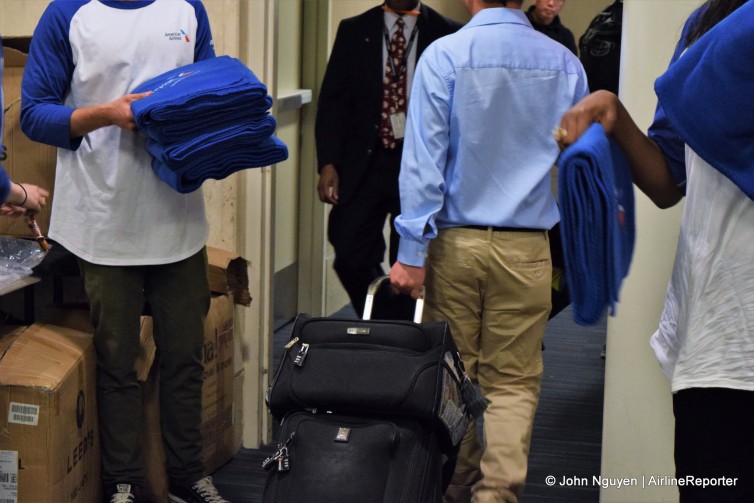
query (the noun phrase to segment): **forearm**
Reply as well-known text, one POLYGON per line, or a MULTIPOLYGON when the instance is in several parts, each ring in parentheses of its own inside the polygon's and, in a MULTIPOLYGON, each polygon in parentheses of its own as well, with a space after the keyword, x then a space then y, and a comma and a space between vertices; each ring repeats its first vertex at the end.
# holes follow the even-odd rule
POLYGON ((114 111, 110 103, 78 108, 74 110, 70 118, 70 134, 71 138, 76 138, 81 137, 94 130, 115 124, 113 119, 114 111))
POLYGON ((131 131, 136 130, 136 126, 130 106, 132 102, 146 97, 152 94, 152 91, 148 92, 126 95, 108 103, 78 108, 73 111, 70 120, 70 132, 71 138, 77 138, 97 129, 113 125, 131 131))
POLYGON ((10 182, 10 186, 9 188, 8 195, 4 202, 16 205, 22 205, 26 202, 28 197, 25 189, 19 184, 10 182))
POLYGON ((639 129, 621 102, 618 102, 616 122, 611 135, 621 147, 631 167, 633 180, 637 187, 643 192, 660 208, 666 208, 674 205, 682 198, 683 194, 671 176, 664 154, 657 144, 639 129))

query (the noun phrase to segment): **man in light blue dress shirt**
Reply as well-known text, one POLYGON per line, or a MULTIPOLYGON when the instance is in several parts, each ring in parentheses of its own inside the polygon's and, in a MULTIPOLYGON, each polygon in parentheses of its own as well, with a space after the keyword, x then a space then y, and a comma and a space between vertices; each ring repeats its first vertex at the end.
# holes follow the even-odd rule
POLYGON ((542 369, 541 344, 551 305, 551 262, 547 231, 559 221, 559 212, 551 190, 550 171, 560 151, 551 133, 565 111, 588 93, 587 79, 579 60, 566 47, 535 31, 523 13, 495 1, 463 0, 473 18, 464 28, 429 45, 417 66, 409 109, 399 184, 402 212, 395 222, 400 238, 398 261, 391 270, 391 283, 399 290, 416 295, 427 279, 425 320, 447 320, 471 378, 477 382, 490 405, 484 415, 485 449, 481 448, 472 424, 462 443, 456 470, 445 501, 516 502, 524 487, 533 418, 538 402, 542 369))

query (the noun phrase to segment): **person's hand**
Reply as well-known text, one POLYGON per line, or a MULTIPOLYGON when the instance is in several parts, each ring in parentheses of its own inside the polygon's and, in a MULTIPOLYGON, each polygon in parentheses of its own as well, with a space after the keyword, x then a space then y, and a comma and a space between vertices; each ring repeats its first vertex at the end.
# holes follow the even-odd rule
POLYGON ((149 90, 148 92, 133 94, 127 94, 109 103, 108 107, 110 111, 110 120, 112 124, 124 129, 133 131, 137 129, 131 109, 131 103, 135 101, 143 99, 152 94, 149 90))
POLYGON ((609 91, 599 90, 585 97, 564 114, 558 127, 554 129, 553 134, 561 149, 573 143, 587 130, 592 123, 599 122, 607 134, 612 133, 617 121, 619 108, 622 106, 616 95, 609 91))
POLYGON ((414 299, 418 298, 425 280, 425 268, 407 265, 399 262, 395 262, 390 271, 390 282, 394 289, 401 293, 408 294, 414 299))
POLYGON ((70 119, 70 138, 79 138, 97 129, 114 125, 120 128, 131 131, 137 130, 131 107, 132 102, 143 99, 152 94, 150 90, 144 93, 128 94, 108 103, 77 108, 72 113, 70 119))
POLYGON ((336 169, 333 164, 327 164, 322 167, 320 173, 317 188, 319 198, 321 202, 332 204, 337 204, 339 197, 339 177, 336 169))
POLYGON ((11 190, 5 202, 0 208, 0 214, 11 216, 18 216, 26 214, 35 214, 42 210, 47 204, 47 199, 49 196, 49 191, 36 185, 27 183, 21 184, 15 183, 11 183, 11 190))

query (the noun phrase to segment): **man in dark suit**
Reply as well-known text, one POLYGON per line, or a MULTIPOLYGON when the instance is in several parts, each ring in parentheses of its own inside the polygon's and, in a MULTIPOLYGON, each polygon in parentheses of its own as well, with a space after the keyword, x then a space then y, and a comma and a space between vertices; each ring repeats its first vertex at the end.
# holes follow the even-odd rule
POLYGON ((413 0, 386 0, 385 4, 374 8, 340 23, 320 92, 315 129, 319 171, 318 194, 321 201, 333 205, 329 220, 328 237, 335 250, 334 268, 347 292, 357 314, 361 316, 368 285, 375 278, 384 274, 382 267, 386 246, 382 231, 386 218, 391 215, 390 263, 395 262, 399 241, 392 222, 399 213, 398 176, 401 160, 403 128, 406 101, 409 97, 414 67, 423 50, 436 39, 456 31, 462 25, 413 0), (389 93, 387 85, 399 82, 403 89, 392 110, 383 103, 389 93), (400 36, 398 54, 388 59, 389 45, 396 49, 395 36, 400 36))

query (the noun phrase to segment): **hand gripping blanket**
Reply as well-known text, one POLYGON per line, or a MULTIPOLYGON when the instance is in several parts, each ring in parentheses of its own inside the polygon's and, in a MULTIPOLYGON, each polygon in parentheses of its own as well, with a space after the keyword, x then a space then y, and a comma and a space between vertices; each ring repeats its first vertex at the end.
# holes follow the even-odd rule
POLYGON ((561 228, 566 282, 573 306, 574 321, 583 325, 594 325, 601 319, 607 306, 614 315, 621 284, 628 272, 633 252, 635 237, 634 193, 629 165, 618 145, 606 135, 601 125, 595 122, 577 141, 562 152, 558 162, 558 191, 561 215, 561 228))
POLYGON ((754 63, 754 1, 744 4, 706 33, 688 48, 655 83, 655 90, 660 103, 677 133, 690 148, 739 187, 750 199, 754 199, 754 63))

